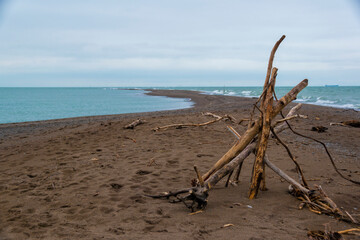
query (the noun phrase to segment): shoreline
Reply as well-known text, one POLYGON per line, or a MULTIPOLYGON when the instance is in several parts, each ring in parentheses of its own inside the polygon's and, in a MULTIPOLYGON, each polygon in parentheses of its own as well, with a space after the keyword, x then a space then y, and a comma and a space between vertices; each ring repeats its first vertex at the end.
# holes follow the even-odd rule
MULTIPOLYGON (((38 125, 44 124, 49 125, 61 123, 67 123, 71 124, 72 122, 87 123, 93 121, 103 121, 130 118, 135 118, 139 116, 146 116, 162 114, 166 115, 169 114, 176 114, 177 111, 184 112, 204 111, 213 109, 217 109, 221 107, 225 110, 230 108, 231 109, 238 107, 242 109, 247 106, 251 106, 257 98, 251 97, 232 96, 222 95, 212 95, 204 94, 198 91, 188 90, 170 90, 148 89, 142 89, 145 91, 149 91, 144 94, 151 96, 163 96, 173 98, 177 98, 190 99, 194 106, 188 108, 171 110, 167 110, 144 112, 132 113, 112 114, 102 115, 84 116, 65 118, 42 120, 22 122, 6 123, 0 123, 0 129, 15 126, 38 125), (220 106, 222 104, 226 104, 224 105, 220 106)), ((304 106, 307 106, 316 108, 333 109, 334 111, 349 112, 354 112, 354 114, 360 116, 360 112, 354 109, 338 108, 337 107, 320 105, 298 102, 294 103, 291 103, 292 105, 300 103, 304 106)))
POLYGON ((29 133, 33 131, 50 128, 60 128, 98 122, 114 121, 116 120, 135 119, 141 117, 162 116, 183 114, 215 110, 220 108, 223 106, 230 106, 235 104, 241 108, 244 108, 243 104, 245 103, 249 105, 255 100, 251 99, 240 97, 241 104, 238 103, 239 97, 227 96, 204 95, 197 92, 185 90, 145 90, 147 91, 152 91, 144 94, 154 96, 163 96, 177 98, 188 98, 193 102, 193 106, 189 108, 172 110, 155 111, 151 112, 130 113, 106 115, 89 116, 57 119, 33 121, 28 122, 8 123, 0 124, 0 140, 8 135, 15 133, 20 133, 24 132, 29 133))
MULTIPOLYGON (((258 98, 252 97, 231 96, 225 95, 215 95, 205 94, 199 91, 191 90, 174 90, 152 89, 140 89, 145 91, 145 95, 154 96, 161 96, 173 98, 178 98, 189 99, 193 103, 193 107, 171 110, 165 110, 145 112, 115 114, 84 116, 65 118, 42 120, 7 123, 0 123, 0 130, 2 127, 19 126, 45 124, 49 124, 63 122, 70 122, 74 121, 85 122, 89 122, 91 118, 96 121, 104 121, 114 119, 121 119, 135 117, 144 115, 148 116, 154 114, 165 114, 168 112, 184 111, 189 110, 192 112, 199 109, 209 110, 217 108, 221 104, 230 105, 235 104, 242 108, 244 103, 251 104, 258 98), (240 100, 242 105, 239 105, 235 99, 240 100)), ((360 111, 353 109, 343 108, 331 106, 318 105, 309 103, 297 102, 292 104, 302 103, 304 106, 308 105, 323 108, 328 108, 345 112, 350 111, 360 115, 360 111)), ((134 89, 125 89, 129 91, 134 89)))
MULTIPOLYGON (((223 112, 236 110, 239 111, 246 112, 251 110, 256 99, 236 96, 212 95, 202 94, 201 92, 188 90, 159 90, 145 89, 146 95, 155 96, 163 96, 173 98, 180 98, 189 99, 194 103, 192 107, 183 109, 156 111, 150 112, 128 113, 121 114, 101 115, 67 118, 35 121, 14 123, 8 123, 0 124, 0 142, 10 136, 17 134, 23 134, 40 133, 46 131, 48 129, 74 127, 84 124, 96 123, 101 122, 117 121, 129 119, 136 119, 142 117, 165 116, 175 115, 196 113, 208 111, 221 111, 223 112)), ((343 109, 331 107, 316 105, 302 103, 303 107, 301 108, 304 110, 319 112, 323 111, 340 113, 343 114, 345 119, 360 119, 360 111, 349 109, 343 109)), ((288 107, 296 105, 298 103, 290 103, 288 107)))
MULTIPOLYGON (((275 239, 305 239, 307 230, 323 230, 326 222, 334 232, 354 227, 325 215, 317 215, 306 209, 298 210, 300 202, 287 192, 288 185, 269 169, 266 173, 268 191, 260 191, 257 199, 251 201, 247 198, 253 158, 249 157, 244 163, 239 185, 225 188, 223 179, 210 191, 208 206, 203 213, 188 216, 188 211, 183 204, 171 204, 166 200, 146 198, 144 194, 155 194, 189 187, 191 179, 196 177, 192 166, 196 165, 203 174, 234 144, 235 139, 226 126, 231 124, 241 135, 247 130, 247 123, 237 124, 221 121, 202 127, 176 128, 155 132, 152 128, 177 123, 202 123, 210 120, 209 116, 203 116, 200 112, 209 111, 219 115, 229 114, 238 120, 249 117, 254 99, 214 95, 207 95, 184 91, 156 90, 150 94, 191 98, 198 103, 193 108, 167 111, 62 119, 0 126, 0 224, 0 239, 145 239, 218 239, 224 236, 228 239, 275 239), (133 129, 122 129, 125 125, 140 117, 148 122, 133 129), (224 229, 225 224, 234 224, 224 229)), ((357 112, 304 104, 298 114, 308 115, 308 119, 295 119, 290 123, 296 131, 324 142, 328 147, 340 171, 353 179, 360 180, 360 131, 356 128, 329 125, 328 123, 360 118, 357 112), (329 129, 323 133, 311 131, 311 126, 325 126, 329 129)), ((302 168, 310 185, 319 184, 337 205, 359 219, 360 214, 359 203, 360 196, 359 187, 346 181, 338 176, 320 145, 292 134, 289 130, 285 130, 279 137, 286 142, 302 168)), ((293 164, 284 149, 273 139, 269 139, 268 155, 272 162, 295 179, 297 179, 293 164)))

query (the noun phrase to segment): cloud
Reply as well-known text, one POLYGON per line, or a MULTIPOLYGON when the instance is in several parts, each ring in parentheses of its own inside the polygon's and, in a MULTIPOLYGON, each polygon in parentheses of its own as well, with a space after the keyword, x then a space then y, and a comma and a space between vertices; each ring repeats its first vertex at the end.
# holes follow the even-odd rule
MULTIPOLYGON (((157 72, 175 71, 200 72, 204 75, 215 72, 254 72, 261 73, 267 68, 267 61, 273 44, 283 34, 288 35, 276 54, 275 66, 290 76, 297 77, 299 72, 309 73, 313 71, 322 72, 330 72, 351 70, 351 79, 360 78, 360 25, 357 16, 348 1, 327 0, 307 1, 236 1, 196 0, 172 1, 159 0, 149 1, 101 1, 51 0, 45 1, 35 0, 33 1, 10 1, 6 9, 0 29, 0 73, 23 77, 22 73, 48 73, 49 79, 57 79, 57 74, 66 72, 99 73, 116 73, 122 71, 148 71, 157 72)), ((349 81, 339 77, 338 81, 349 81)), ((232 74, 222 74, 227 77, 232 74)))
MULTIPOLYGON (((76 72, 108 72, 122 70, 144 70, 167 71, 171 70, 198 71, 223 71, 239 72, 244 71, 260 71, 265 70, 268 62, 231 58, 118 58, 86 59, 82 59, 67 57, 23 57, 21 58, 15 58, 8 60, 0 60, 0 72, 5 73, 24 73, 28 72, 35 73, 53 73, 65 71, 76 72)), ((284 71, 321 71, 341 69, 360 69, 360 66, 355 64, 341 65, 326 62, 292 61, 277 61, 277 67, 284 71)))

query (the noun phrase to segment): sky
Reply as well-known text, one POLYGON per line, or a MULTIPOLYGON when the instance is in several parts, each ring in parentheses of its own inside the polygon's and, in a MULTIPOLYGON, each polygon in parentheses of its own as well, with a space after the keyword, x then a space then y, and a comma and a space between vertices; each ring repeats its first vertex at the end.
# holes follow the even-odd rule
POLYGON ((338 0, 273 0, 244 1, 236 0, 150 0, 85 0, 0 0, 0 87, 79 87, 202 86, 262 86, 265 78, 268 60, 272 47, 282 35, 287 35, 276 54, 274 64, 278 69, 277 86, 292 86, 308 77, 310 86, 322 86, 326 84, 336 84, 344 86, 360 86, 360 0, 338 0))

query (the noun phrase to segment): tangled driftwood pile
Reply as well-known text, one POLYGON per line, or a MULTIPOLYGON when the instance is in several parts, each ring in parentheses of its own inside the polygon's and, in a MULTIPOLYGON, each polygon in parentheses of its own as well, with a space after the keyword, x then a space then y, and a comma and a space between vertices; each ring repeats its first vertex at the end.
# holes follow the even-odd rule
MULTIPOLYGON (((265 81, 263 89, 263 92, 252 109, 247 131, 241 136, 234 130, 230 129, 238 139, 238 140, 204 175, 200 174, 196 166, 194 166, 197 178, 193 183, 192 187, 172 192, 166 192, 162 194, 148 196, 154 198, 160 198, 171 199, 171 202, 181 202, 193 212, 197 210, 202 210, 206 207, 210 190, 225 176, 229 175, 226 185, 229 183, 232 173, 237 169, 234 180, 234 182, 238 180, 243 162, 252 152, 256 156, 253 167, 251 181, 248 196, 251 200, 257 196, 259 189, 265 189, 265 166, 267 166, 285 180, 290 183, 290 193, 301 201, 299 209, 306 207, 311 211, 320 214, 326 214, 334 216, 338 219, 356 224, 359 223, 348 212, 340 210, 337 206, 328 196, 320 186, 315 186, 315 189, 311 189, 307 183, 306 179, 300 166, 285 143, 279 138, 277 134, 286 128, 292 129, 288 122, 290 119, 302 116, 295 113, 301 106, 301 104, 297 105, 290 111, 286 117, 280 112, 290 103, 296 99, 298 93, 304 89, 308 84, 308 80, 306 78, 280 99, 277 99, 274 91, 277 74, 278 69, 272 66, 275 53, 281 42, 285 39, 284 35, 276 43, 271 52, 265 81), (283 145, 294 163, 299 177, 299 182, 293 179, 271 162, 266 154, 269 136, 275 137, 279 143, 283 145), (275 121, 274 118, 281 113, 282 120, 275 121), (254 114, 257 109, 259 116, 255 119, 254 114), (281 125, 275 126, 280 123, 281 125)), ((225 119, 233 120, 227 115, 223 117, 217 116, 215 120, 201 124, 178 124, 155 128, 154 130, 166 129, 170 127, 197 126, 205 125, 225 119)), ((330 158, 336 170, 337 170, 333 161, 324 144, 322 143, 330 158)), ((359 182, 348 179, 354 183, 359 184, 359 182)), ((343 178, 347 178, 337 171, 343 178)), ((312 139, 320 143, 322 142, 312 139)))

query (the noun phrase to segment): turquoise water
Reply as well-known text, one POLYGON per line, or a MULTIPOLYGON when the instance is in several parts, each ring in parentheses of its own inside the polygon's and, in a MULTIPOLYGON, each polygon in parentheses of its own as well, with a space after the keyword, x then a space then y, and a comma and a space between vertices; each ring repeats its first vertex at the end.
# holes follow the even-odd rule
MULTIPOLYGON (((341 86, 337 87, 307 87, 299 93, 298 97, 296 102, 303 102, 303 103, 341 108, 348 109, 352 109, 360 111, 360 86, 349 86, 344 87, 341 86)), ((176 88, 156 88, 159 89, 173 89, 194 90, 203 92, 204 94, 219 95, 239 96, 244 97, 259 97, 263 91, 262 87, 178 87, 176 88)), ((282 97, 282 96, 292 89, 292 87, 276 87, 276 94, 278 98, 282 97)))
MULTIPOLYGON (((104 115, 128 113, 143 112, 189 108, 192 104, 189 99, 180 99, 145 95, 143 90, 128 90, 116 88, 0 88, 0 123, 5 123, 22 122, 55 119, 85 116, 104 115)), ((354 109, 360 112, 360 87, 306 87, 298 96, 297 102, 302 102, 310 104, 321 105, 347 109, 354 109)), ((158 89, 172 89, 195 90, 208 94, 226 95, 248 97, 258 97, 262 92, 262 87, 173 87, 171 88, 155 88, 158 89)), ((276 87, 276 95, 280 97, 287 93, 292 87, 276 87)))
POLYGON ((103 115, 167 110, 186 108, 192 107, 192 103, 187 99, 180 99, 145 95, 143 90, 119 90, 116 88, 0 88, 0 123, 26 122, 31 121, 55 119, 85 116, 103 115))

